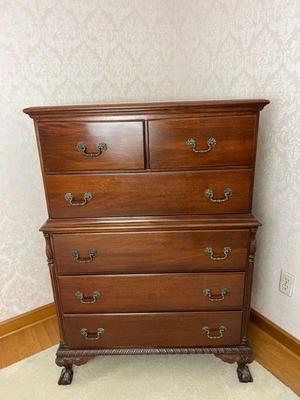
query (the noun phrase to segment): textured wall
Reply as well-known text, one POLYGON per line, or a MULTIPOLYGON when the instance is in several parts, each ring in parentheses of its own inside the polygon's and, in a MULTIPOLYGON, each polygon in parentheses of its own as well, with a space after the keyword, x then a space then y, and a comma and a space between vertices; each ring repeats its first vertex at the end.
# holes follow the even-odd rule
POLYGON ((0 0, 0 124, 1 128, 0 167, 1 196, 0 219, 0 274, 1 278, 0 321, 53 301, 44 251, 44 240, 38 229, 47 216, 32 121, 21 111, 25 106, 37 105, 100 102, 147 101, 174 98, 174 64, 173 30, 168 1, 144 0, 56 0, 0 0))
POLYGON ((251 0, 184 0, 97 0, 78 1, 74 0, 52 0, 0 1, 1 8, 0 23, 0 73, 1 179, 0 237, 1 309, 1 320, 52 301, 41 233, 36 230, 46 217, 46 212, 31 120, 20 112, 23 107, 33 105, 119 101, 218 98, 269 98, 272 102, 262 113, 256 176, 254 211, 264 224, 258 235, 258 249, 253 294, 253 307, 300 339, 300 284, 299 271, 293 296, 289 298, 278 292, 279 275, 282 268, 296 275, 299 259, 300 227, 300 199, 299 68, 299 18, 300 8, 298 0, 251 0))
POLYGON ((176 15, 180 41, 177 62, 179 66, 176 79, 176 97, 180 99, 213 98, 268 98, 272 102, 262 111, 258 147, 254 202, 254 212, 264 225, 258 232, 258 245, 253 290, 252 307, 292 334, 300 339, 300 200, 300 95, 300 67, 299 63, 300 47, 300 0, 219 0, 201 1, 185 0, 181 13, 176 15), (289 298, 278 291, 281 268, 297 275, 293 296, 289 298))

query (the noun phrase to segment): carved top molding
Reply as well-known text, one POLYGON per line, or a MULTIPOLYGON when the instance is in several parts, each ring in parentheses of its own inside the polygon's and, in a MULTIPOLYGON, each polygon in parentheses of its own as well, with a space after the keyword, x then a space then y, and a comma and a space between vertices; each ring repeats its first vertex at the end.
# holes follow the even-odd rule
POLYGON ((191 113, 215 113, 220 112, 224 113, 229 112, 256 112, 264 108, 269 102, 269 100, 263 99, 245 99, 243 100, 238 99, 234 100, 215 100, 197 101, 175 102, 140 103, 109 104, 77 105, 34 107, 26 108, 22 111, 27 114, 32 118, 37 119, 49 119, 63 117, 79 117, 103 115, 122 115, 153 114, 168 113, 172 114, 191 113))

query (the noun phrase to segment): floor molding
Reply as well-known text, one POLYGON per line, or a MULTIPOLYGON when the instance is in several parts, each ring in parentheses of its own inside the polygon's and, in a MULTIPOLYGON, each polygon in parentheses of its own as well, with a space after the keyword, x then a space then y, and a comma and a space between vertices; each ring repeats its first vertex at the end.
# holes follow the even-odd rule
POLYGON ((258 312, 252 309, 251 311, 250 320, 252 323, 262 330, 267 333, 276 340, 282 345, 286 347, 292 352, 300 358, 300 341, 281 328, 265 317, 258 312))
POLYGON ((18 330, 22 329, 27 328, 32 325, 39 323, 45 319, 55 316, 56 312, 54 303, 48 304, 30 311, 12 318, 2 322, 0 322, 0 338, 13 333, 18 330))

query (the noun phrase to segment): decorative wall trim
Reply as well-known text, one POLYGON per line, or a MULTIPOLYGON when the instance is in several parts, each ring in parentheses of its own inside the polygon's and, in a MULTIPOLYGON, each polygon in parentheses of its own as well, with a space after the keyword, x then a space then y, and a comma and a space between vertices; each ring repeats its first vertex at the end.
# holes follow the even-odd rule
POLYGON ((267 333, 291 351, 298 356, 300 356, 300 341, 269 320, 258 312, 252 309, 250 316, 250 321, 254 324, 259 328, 267 333))
POLYGON ((0 338, 8 335, 13 333, 18 330, 26 328, 34 324, 40 323, 44 320, 48 318, 54 317, 56 315, 55 306, 54 302, 35 309, 25 313, 2 322, 0 322, 0 338))

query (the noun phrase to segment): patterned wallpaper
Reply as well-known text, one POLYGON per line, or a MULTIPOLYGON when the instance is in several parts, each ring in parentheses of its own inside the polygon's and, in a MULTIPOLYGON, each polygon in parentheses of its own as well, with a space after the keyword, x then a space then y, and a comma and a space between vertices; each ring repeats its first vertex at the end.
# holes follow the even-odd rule
POLYGON ((1 179, 0 236, 1 277, 0 321, 52 301, 42 235, 37 230, 46 218, 46 211, 32 122, 21 112, 22 108, 32 105, 43 105, 98 102, 145 101, 180 99, 268 97, 272 102, 262 113, 256 176, 254 211, 264 224, 258 235, 258 248, 253 293, 253 307, 300 339, 300 286, 299 265, 300 221, 300 199, 299 68, 299 24, 300 4, 298 0, 251 0, 134 0, 4 0, 0 0, 0 107, 1 145, 0 169, 1 179), (298 275, 292 298, 286 297, 277 290, 281 268, 298 275))
POLYGON ((53 301, 44 250, 44 239, 38 229, 47 217, 41 176, 32 122, 22 111, 24 107, 36 105, 102 102, 151 101, 174 98, 174 31, 169 8, 172 2, 151 0, 0 0, 0 117, 1 135, 0 180, 1 184, 0 231, 0 272, 1 278, 0 321, 53 301))
POLYGON ((185 0, 183 9, 176 14, 177 22, 178 47, 176 86, 176 98, 181 99, 212 98, 268 98, 272 102, 261 113, 254 195, 254 214, 264 223, 257 236, 257 251, 253 289, 252 307, 293 335, 300 339, 300 150, 300 63, 300 0, 212 0, 208 1, 185 0), (297 276, 292 297, 288 297, 278 291, 281 268, 297 276))

